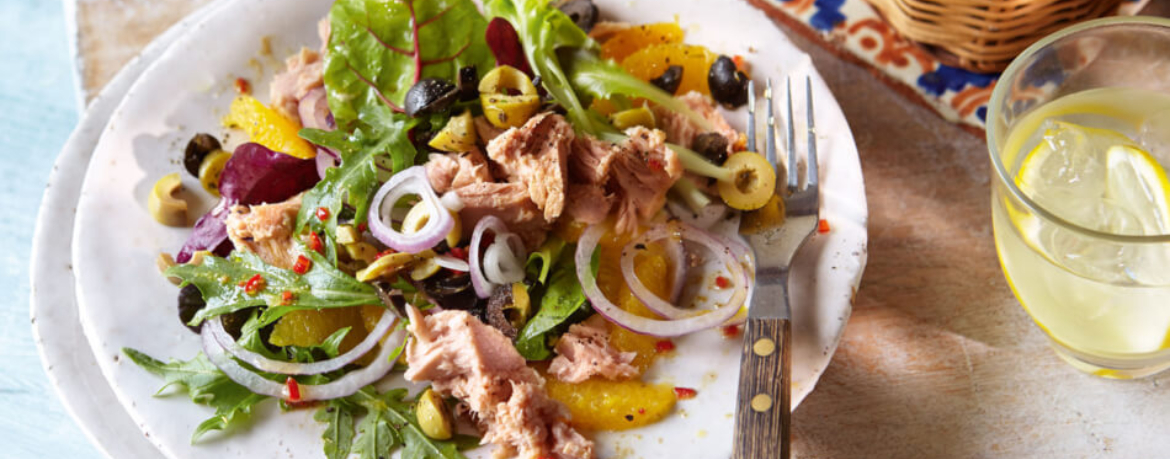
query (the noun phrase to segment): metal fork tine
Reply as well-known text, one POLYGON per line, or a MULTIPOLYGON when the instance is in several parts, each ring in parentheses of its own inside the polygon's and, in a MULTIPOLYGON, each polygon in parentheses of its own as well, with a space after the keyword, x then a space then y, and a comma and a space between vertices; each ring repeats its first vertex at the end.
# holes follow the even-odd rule
POLYGON ((793 107, 791 87, 791 77, 787 77, 787 116, 786 120, 787 128, 787 134, 786 138, 787 148, 787 164, 786 164, 788 175, 787 187, 789 195, 797 190, 798 186, 797 165, 795 153, 795 144, 794 140, 795 136, 793 118, 793 107))
POLYGON ((748 85, 748 114, 749 118, 748 122, 746 138, 747 138, 746 147, 748 151, 757 152, 756 147, 756 105, 754 85, 754 81, 749 80, 748 85))
POLYGON ((808 165, 807 175, 808 173, 807 184, 808 187, 816 187, 818 183, 818 164, 814 115, 813 95, 811 85, 811 77, 806 76, 807 117, 808 165))
POLYGON ((772 85, 770 78, 766 82, 765 98, 767 105, 767 118, 765 138, 766 159, 775 167, 777 163, 777 157, 775 135, 775 122, 772 85))

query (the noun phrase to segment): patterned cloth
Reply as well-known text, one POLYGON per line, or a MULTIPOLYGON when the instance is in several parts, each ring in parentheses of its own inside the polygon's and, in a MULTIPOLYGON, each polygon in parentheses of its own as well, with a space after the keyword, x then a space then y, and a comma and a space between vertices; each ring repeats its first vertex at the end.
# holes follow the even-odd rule
MULTIPOLYGON (((946 119, 976 130, 984 129, 987 112, 987 104, 999 74, 982 74, 942 64, 933 56, 903 37, 881 18, 874 8, 864 0, 752 0, 758 6, 763 3, 765 8, 783 15, 778 19, 801 28, 800 32, 818 38, 817 42, 853 56, 879 72, 903 92, 912 94, 946 119)), ((1119 13, 1125 15, 1135 15, 1149 0, 1124 0, 1119 13)))

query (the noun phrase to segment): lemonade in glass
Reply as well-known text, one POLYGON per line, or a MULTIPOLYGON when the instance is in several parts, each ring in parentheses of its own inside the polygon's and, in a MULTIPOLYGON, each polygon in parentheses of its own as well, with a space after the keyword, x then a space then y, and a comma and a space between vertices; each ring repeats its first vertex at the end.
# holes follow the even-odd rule
POLYGON ((992 165, 992 213, 997 252, 1008 282, 1023 307, 1049 337, 1057 354, 1081 370, 1104 377, 1134 379, 1170 368, 1170 179, 1166 176, 1170 161, 1170 21, 1153 18, 1112 18, 1077 24, 1039 42, 1020 55, 1002 75, 989 103, 988 140, 992 165))

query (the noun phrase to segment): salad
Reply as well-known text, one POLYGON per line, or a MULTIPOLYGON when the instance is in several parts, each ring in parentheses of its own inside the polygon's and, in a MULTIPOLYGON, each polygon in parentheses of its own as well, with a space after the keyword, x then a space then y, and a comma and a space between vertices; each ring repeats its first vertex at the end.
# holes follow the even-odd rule
MULTIPOLYGON (((230 151, 215 135, 197 134, 183 152, 183 166, 219 203, 197 220, 178 253, 159 255, 160 270, 178 286, 179 321, 199 335, 203 351, 189 360, 161 361, 140 350, 123 349, 132 361, 216 412, 193 432, 193 443, 214 430, 224 435, 270 398, 287 410, 311 410, 325 428, 322 438, 325 457, 459 458, 471 446, 493 444, 495 458, 594 458, 591 431, 638 428, 670 416, 677 402, 700 395, 694 389, 642 380, 657 358, 675 352, 672 339, 699 332, 735 335, 755 281, 751 251, 738 235, 783 223, 783 203, 775 194, 775 170, 760 154, 745 151, 745 136, 729 126, 717 107, 734 110, 747 103, 748 63, 683 41, 684 31, 675 23, 635 25, 599 21, 600 11, 588 0, 550 4, 543 0, 485 0, 482 10, 470 0, 337 0, 319 26, 323 49, 295 53, 270 85, 267 104, 251 96, 251 84, 243 79, 222 124, 247 140, 230 151), (395 373, 425 389, 413 392, 387 383, 395 373)), ((191 219, 178 172, 159 178, 148 199, 149 211, 162 225, 183 226, 191 219)))

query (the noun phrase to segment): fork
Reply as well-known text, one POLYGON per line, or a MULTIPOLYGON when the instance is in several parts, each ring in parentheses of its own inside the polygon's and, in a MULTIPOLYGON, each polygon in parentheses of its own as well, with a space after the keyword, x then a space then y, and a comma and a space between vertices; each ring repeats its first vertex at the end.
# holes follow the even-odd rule
MULTIPOLYGON (((790 458, 791 314, 787 285, 791 260, 819 225, 819 187, 811 78, 806 76, 808 160, 806 184, 801 188, 796 158, 791 77, 787 82, 787 184, 777 188, 785 203, 785 219, 784 224, 747 236, 749 243, 755 253, 757 264, 755 289, 749 308, 744 335, 735 422, 733 459, 790 458)), ((766 159, 778 169, 772 83, 768 79, 765 94, 767 113, 765 140, 766 159)), ((756 151, 756 115, 754 83, 749 82, 749 120, 747 147, 748 151, 756 151)))

